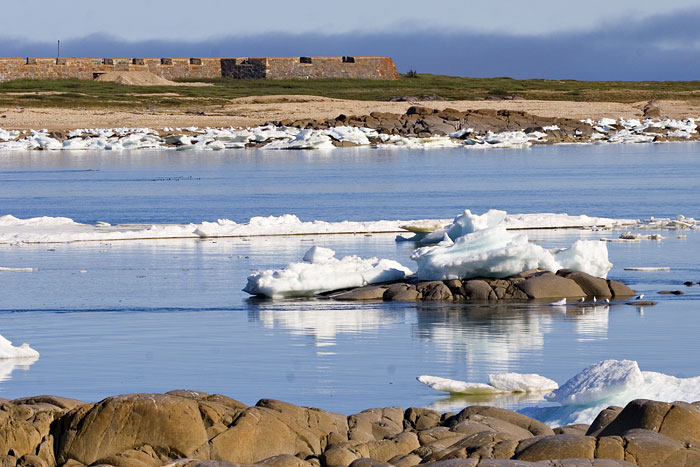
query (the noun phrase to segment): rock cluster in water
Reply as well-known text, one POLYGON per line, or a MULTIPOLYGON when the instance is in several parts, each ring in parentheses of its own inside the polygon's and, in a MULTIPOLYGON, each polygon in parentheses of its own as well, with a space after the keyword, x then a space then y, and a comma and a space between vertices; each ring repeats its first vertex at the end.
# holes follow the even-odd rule
POLYGON ((0 465, 31 467, 110 465, 121 467, 233 467, 237 465, 253 464, 271 467, 354 467, 434 465, 444 467, 553 466, 700 466, 700 403, 667 403, 636 399, 624 407, 609 407, 601 412, 591 425, 572 425, 553 429, 536 420, 509 410, 484 406, 468 407, 458 413, 441 413, 429 409, 392 407, 372 409, 348 416, 337 413, 265 399, 250 407, 225 396, 180 390, 164 394, 136 394, 111 397, 97 403, 86 404, 77 400, 48 396, 0 401, 0 465))
POLYGON ((352 301, 369 300, 400 301, 431 301, 435 300, 472 301, 550 299, 594 297, 598 299, 633 296, 635 292, 622 282, 595 277, 584 272, 562 269, 555 274, 548 271, 529 271, 505 279, 482 278, 459 280, 413 282, 409 280, 386 285, 370 285, 336 293, 330 293, 329 297, 336 300, 352 301))

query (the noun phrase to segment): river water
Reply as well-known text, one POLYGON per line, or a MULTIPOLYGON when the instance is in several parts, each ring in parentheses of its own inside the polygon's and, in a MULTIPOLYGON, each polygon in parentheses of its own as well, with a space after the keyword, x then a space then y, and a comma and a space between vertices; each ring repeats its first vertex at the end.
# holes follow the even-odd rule
MULTIPOLYGON (((685 280, 700 282, 700 232, 663 232, 666 240, 608 244, 613 267, 608 277, 622 280, 659 303, 645 309, 616 302, 608 308, 551 307, 539 305, 481 306, 435 303, 338 303, 326 301, 263 301, 249 298, 241 290, 250 272, 297 261, 311 245, 322 245, 343 254, 388 257, 411 266, 412 243, 395 243, 393 235, 365 235, 112 242, 74 244, 0 245, 0 266, 38 268, 35 272, 0 272, 0 333, 17 344, 28 341, 42 356, 30 365, 0 360, 0 397, 11 398, 47 393, 93 401, 118 393, 163 391, 186 388, 225 394, 251 404, 263 396, 348 413, 379 406, 429 406, 445 410, 476 402, 444 396, 415 381, 418 375, 425 374, 485 383, 490 372, 538 373, 562 383, 591 363, 610 358, 637 360, 642 369, 684 377, 699 375, 700 288, 681 285, 685 280), (669 266, 666 272, 624 271, 633 266, 669 266), (682 290, 684 295, 657 295, 663 290, 682 290)), ((539 147, 527 150, 413 150, 339 149, 327 152, 275 152, 255 150, 200 153, 167 151, 56 153, 0 153, 0 213, 18 217, 63 216, 85 223, 187 223, 227 218, 241 222, 258 215, 296 214, 303 220, 352 220, 450 218, 466 208, 478 213, 493 207, 515 213, 556 212, 613 217, 700 216, 700 145, 692 144, 539 147)), ((567 246, 579 238, 617 237, 621 232, 560 230, 528 233, 545 247, 567 246)), ((516 408, 535 403, 511 398, 486 402, 516 408)))

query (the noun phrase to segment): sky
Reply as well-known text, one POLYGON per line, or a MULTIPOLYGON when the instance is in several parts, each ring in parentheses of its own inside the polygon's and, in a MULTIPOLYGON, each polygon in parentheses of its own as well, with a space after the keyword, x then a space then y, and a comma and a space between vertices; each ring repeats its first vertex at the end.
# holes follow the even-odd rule
POLYGON ((199 0, 122 0, 115 2, 88 0, 28 0, 3 4, 3 27, 0 31, 0 56, 56 56, 56 41, 61 39, 62 56, 129 57, 162 56, 391 55, 400 70, 467 76, 508 76, 516 78, 654 80, 700 80, 700 5, 697 0, 589 0, 575 3, 558 0, 502 0, 480 1, 458 0, 404 0, 400 2, 357 0, 351 2, 270 0, 254 2, 199 0))

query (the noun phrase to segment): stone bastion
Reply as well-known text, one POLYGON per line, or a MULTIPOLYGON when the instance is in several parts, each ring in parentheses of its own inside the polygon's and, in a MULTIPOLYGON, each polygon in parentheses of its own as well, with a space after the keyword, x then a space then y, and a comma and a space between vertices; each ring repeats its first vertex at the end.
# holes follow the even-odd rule
POLYGON ((153 73, 166 79, 206 78, 229 77, 237 79, 303 79, 336 78, 373 79, 393 80, 400 78, 391 57, 342 56, 344 57, 264 57, 228 58, 217 57, 195 58, 22 58, 13 57, 0 58, 0 82, 21 79, 61 79, 72 78, 92 80, 107 72, 120 71, 144 71, 153 73))

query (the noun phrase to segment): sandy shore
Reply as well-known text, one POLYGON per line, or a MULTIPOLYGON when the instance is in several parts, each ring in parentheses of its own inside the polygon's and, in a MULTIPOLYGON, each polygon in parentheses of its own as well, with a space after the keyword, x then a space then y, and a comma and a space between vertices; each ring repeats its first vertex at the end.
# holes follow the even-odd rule
MULTIPOLYGON (((103 109, 0 108, 0 129, 36 129, 63 130, 79 128, 144 127, 156 128, 197 126, 202 127, 255 126, 270 121, 286 119, 323 119, 334 118, 341 114, 352 115, 366 115, 374 111, 402 114, 412 105, 421 105, 437 109, 452 108, 462 111, 474 109, 498 109, 525 111, 542 117, 564 117, 578 119, 610 117, 638 118, 642 116, 642 109, 646 102, 629 104, 609 102, 578 102, 523 100, 507 101, 432 101, 396 102, 362 101, 331 99, 312 96, 264 96, 233 99, 230 104, 222 106, 198 107, 194 104, 190 110, 137 110, 131 111, 103 109)), ((700 105, 682 101, 658 101, 666 117, 678 119, 700 117, 700 105)))

